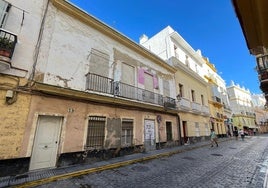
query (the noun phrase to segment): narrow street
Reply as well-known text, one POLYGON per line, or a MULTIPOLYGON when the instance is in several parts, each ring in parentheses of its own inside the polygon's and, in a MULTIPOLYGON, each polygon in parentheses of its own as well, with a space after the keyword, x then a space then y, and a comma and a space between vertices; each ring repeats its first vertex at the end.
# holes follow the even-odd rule
POLYGON ((261 136, 246 137, 244 141, 240 139, 237 141, 233 139, 229 141, 221 142, 218 147, 213 147, 207 146, 166 157, 153 160, 142 163, 138 163, 119 168, 81 176, 75 178, 71 178, 53 182, 39 186, 43 188, 66 187, 92 188, 101 187, 109 188, 154 187, 202 187, 206 188, 211 187, 250 187, 258 188, 265 187, 266 181, 266 174, 268 162, 268 135, 259 135, 261 136))

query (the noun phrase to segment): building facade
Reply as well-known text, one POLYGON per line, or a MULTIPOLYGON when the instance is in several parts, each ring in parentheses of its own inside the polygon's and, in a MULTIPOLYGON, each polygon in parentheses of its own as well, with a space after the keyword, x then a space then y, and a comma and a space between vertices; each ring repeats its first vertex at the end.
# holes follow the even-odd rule
POLYGON ((239 129, 237 130, 243 129, 248 132, 253 130, 256 129, 255 116, 252 99, 251 94, 248 90, 243 87, 240 87, 240 85, 236 85, 233 81, 230 86, 227 87, 230 103, 233 115, 232 114, 233 125, 239 129))
POLYGON ((266 107, 265 109, 266 100, 263 94, 253 94, 252 97, 252 101, 254 109, 255 119, 256 129, 256 133, 267 133, 268 131, 268 115, 266 107))
POLYGON ((230 115, 230 111, 228 108, 229 104, 228 101, 228 96, 225 87, 225 83, 223 79, 217 74, 217 71, 214 65, 210 62, 208 58, 204 58, 204 59, 206 63, 202 67, 204 75, 204 79, 206 80, 209 85, 210 90, 209 94, 210 94, 209 100, 210 116, 210 122, 211 126, 220 137, 225 137, 228 133, 229 128, 230 124, 231 123, 227 122, 230 115))
POLYGON ((168 26, 156 34, 149 39, 145 34, 140 39, 140 43, 149 50, 156 54, 170 65, 176 68, 177 70, 175 77, 177 95, 179 99, 178 106, 180 118, 181 137, 183 138, 183 142, 186 143, 199 141, 208 138, 210 133, 210 127, 209 123, 210 117, 210 113, 208 105, 209 96, 208 91, 209 93, 208 83, 199 75, 203 65, 205 62, 198 52, 195 51, 180 35, 169 26, 168 26))
POLYGON ((0 31, 13 36, 11 40, 15 46, 11 57, 1 56, 1 106, 2 112, 0 125, 3 135, 0 146, 0 175, 6 175, 38 169, 58 167, 83 162, 90 162, 131 153, 152 150, 170 145, 179 145, 181 141, 180 129, 176 103, 175 78, 176 69, 158 57, 115 30, 66 1, 62 0, 35 1, 30 3, 26 1, 3 1, 8 9, 8 16, 5 20, 6 26, 0 31))

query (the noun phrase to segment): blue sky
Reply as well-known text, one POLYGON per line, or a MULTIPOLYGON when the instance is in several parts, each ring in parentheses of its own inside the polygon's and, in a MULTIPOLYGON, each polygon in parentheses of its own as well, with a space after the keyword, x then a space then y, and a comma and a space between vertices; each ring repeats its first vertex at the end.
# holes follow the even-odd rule
POLYGON ((256 66, 255 57, 250 54, 238 20, 235 14, 231 0, 204 0, 200 1, 194 0, 132 0, 72 0, 68 0, 72 3, 134 41, 138 43, 140 35, 146 34, 149 38, 169 25, 176 31, 191 45, 194 50, 200 49, 203 56, 208 57, 211 63, 215 65, 219 75, 226 81, 226 85, 229 86, 232 79, 237 84, 250 90, 250 92, 255 94, 262 93, 259 87, 259 83, 255 66, 256 66))

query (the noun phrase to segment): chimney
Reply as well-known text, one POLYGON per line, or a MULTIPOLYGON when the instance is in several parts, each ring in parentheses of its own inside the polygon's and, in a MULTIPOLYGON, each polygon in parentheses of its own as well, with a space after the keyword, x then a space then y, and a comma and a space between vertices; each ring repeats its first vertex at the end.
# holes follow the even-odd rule
POLYGON ((139 43, 141 44, 145 43, 148 39, 148 35, 147 37, 144 33, 139 39, 139 43))
POLYGON ((196 51, 198 55, 199 54, 202 58, 202 54, 200 49, 199 49, 196 51))

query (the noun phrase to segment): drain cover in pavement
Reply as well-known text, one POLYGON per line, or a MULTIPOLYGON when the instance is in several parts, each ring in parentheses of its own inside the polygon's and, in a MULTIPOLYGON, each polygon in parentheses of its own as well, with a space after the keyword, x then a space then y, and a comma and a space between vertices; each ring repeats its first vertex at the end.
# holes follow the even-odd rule
POLYGON ((212 154, 210 155, 217 156, 224 156, 221 154, 212 154))
POLYGON ((145 166, 135 166, 130 169, 137 171, 142 172, 144 172, 149 171, 149 167, 145 166))

